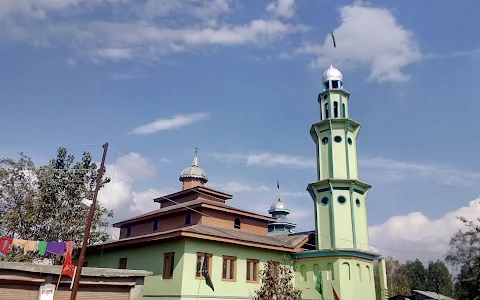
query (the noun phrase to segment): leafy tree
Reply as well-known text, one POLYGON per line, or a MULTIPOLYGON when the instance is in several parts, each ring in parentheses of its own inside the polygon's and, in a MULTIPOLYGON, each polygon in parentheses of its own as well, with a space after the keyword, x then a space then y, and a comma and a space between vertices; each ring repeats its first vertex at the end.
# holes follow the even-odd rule
POLYGON ((445 259, 451 266, 460 271, 456 278, 455 292, 457 298, 468 300, 480 300, 480 217, 474 222, 462 217, 457 218, 464 224, 466 228, 455 233, 449 242, 450 248, 445 259))
MULTIPOLYGON (((3 216, 0 221, 0 234, 23 239, 53 241, 74 241, 77 248, 81 246, 87 216, 89 209, 81 205, 82 198, 92 199, 97 175, 97 168, 89 153, 84 152, 81 161, 75 163, 73 155, 68 154, 66 148, 58 148, 57 157, 44 166, 36 167, 30 158, 22 153, 18 162, 10 158, 0 160, 0 212, 3 216)), ((88 244, 106 241, 109 236, 106 230, 108 226, 108 218, 112 217, 113 213, 97 203, 88 244)), ((11 259, 20 260, 24 258, 13 258, 17 253, 12 253, 11 259)), ((109 182, 108 178, 102 180, 102 186, 109 182)))
MULTIPOLYGON (((387 275, 388 295, 390 297, 397 295, 409 295, 411 290, 410 286, 410 282, 406 272, 405 264, 404 266, 392 257, 385 258, 386 271, 387 275)), ((381 296, 378 263, 374 267, 374 275, 376 291, 377 300, 383 299, 381 296)))
POLYGON ((253 299, 256 300, 301 300, 301 290, 296 289, 292 284, 293 273, 290 267, 284 265, 280 266, 276 263, 272 261, 268 261, 265 265, 264 269, 260 271, 261 281, 262 284, 259 290, 256 290, 253 299))
POLYGON ((406 273, 410 281, 410 288, 413 290, 427 290, 426 286, 427 286, 428 271, 426 270, 424 265, 423 264, 420 260, 416 259, 415 261, 407 261, 405 265, 406 273))
POLYGON ((434 261, 430 261, 427 268, 427 280, 425 284, 425 290, 435 292, 439 291, 439 293, 446 296, 453 297, 453 283, 452 276, 444 262, 440 260, 434 261))

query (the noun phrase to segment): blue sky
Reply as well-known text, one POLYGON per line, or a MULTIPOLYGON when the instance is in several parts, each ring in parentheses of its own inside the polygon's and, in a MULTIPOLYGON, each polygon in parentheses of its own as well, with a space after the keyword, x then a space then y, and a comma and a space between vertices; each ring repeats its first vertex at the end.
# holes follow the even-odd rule
POLYGON ((367 204, 372 243, 382 252, 403 259, 417 257, 424 259, 441 256, 446 249, 449 237, 458 227, 455 215, 477 216, 480 212, 479 194, 480 164, 476 154, 479 145, 476 121, 480 107, 476 85, 480 52, 479 40, 469 37, 469 30, 480 26, 475 14, 480 4, 472 0, 456 5, 446 1, 370 2, 286 0, 252 1, 220 0, 141 0, 5 0, 0 3, 0 83, 2 110, 0 120, 0 155, 15 156, 21 150, 41 163, 55 155, 55 144, 61 144, 78 156, 89 150, 99 161, 104 141, 109 141, 108 172, 117 179, 101 193, 102 201, 116 212, 116 220, 155 208, 150 200, 157 195, 180 189, 179 173, 192 162, 194 148, 198 146, 200 164, 210 176, 209 186, 234 194, 231 205, 264 213, 277 197, 276 180, 280 182, 282 198, 292 210, 292 217, 301 229, 313 229, 312 201, 305 190, 308 183, 315 181, 315 147, 309 135, 309 127, 319 119, 316 97, 321 90, 321 75, 331 62, 344 73, 345 88, 351 93, 350 116, 362 125, 358 141, 361 179, 373 185, 367 204), (328 34, 334 28, 337 45, 333 52, 328 34), (133 161, 157 170, 155 174, 133 161), (411 253, 389 250, 408 249, 411 253))

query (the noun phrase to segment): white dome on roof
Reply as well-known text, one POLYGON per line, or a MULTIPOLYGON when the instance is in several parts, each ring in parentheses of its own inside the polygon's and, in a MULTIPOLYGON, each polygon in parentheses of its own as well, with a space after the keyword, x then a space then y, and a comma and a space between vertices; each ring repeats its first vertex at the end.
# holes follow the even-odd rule
POLYGON ((289 212, 289 210, 286 205, 287 204, 283 203, 279 198, 277 201, 272 204, 269 210, 270 215, 273 212, 280 211, 289 212))
POLYGON ((202 168, 198 166, 198 160, 197 153, 195 153, 195 156, 192 165, 186 168, 182 171, 179 179, 182 181, 188 178, 203 179, 205 182, 208 181, 208 177, 206 173, 202 168))
POLYGON ((332 65, 323 73, 322 78, 322 82, 325 82, 331 80, 336 80, 343 81, 343 75, 339 70, 335 68, 332 65))

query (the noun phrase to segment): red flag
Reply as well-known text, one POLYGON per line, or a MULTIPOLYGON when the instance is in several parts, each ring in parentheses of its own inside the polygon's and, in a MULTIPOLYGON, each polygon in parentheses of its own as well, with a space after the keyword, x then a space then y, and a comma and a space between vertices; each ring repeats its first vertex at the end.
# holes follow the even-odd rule
POLYGON ((333 296, 334 296, 334 300, 340 300, 340 299, 337 294, 332 284, 333 296))
POLYGON ((66 253, 66 254, 64 262, 62 268, 61 275, 64 275, 69 277, 73 279, 74 277, 75 269, 76 267, 72 260, 71 253, 67 252, 66 253))

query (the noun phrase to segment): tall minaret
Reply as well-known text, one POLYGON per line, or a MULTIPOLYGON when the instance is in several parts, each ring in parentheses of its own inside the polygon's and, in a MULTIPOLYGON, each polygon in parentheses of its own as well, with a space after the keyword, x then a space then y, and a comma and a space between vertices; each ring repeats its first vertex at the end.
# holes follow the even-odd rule
POLYGON ((317 165, 317 182, 309 184, 307 188, 314 202, 315 220, 315 227, 317 235, 316 243, 317 249, 356 249, 366 251, 370 251, 365 200, 371 186, 358 180, 358 167, 356 145, 356 140, 360 127, 359 123, 349 119, 348 104, 350 95, 343 87, 343 74, 331 65, 322 75, 323 91, 317 96, 320 107, 320 121, 312 125, 310 133, 316 145, 317 165))

